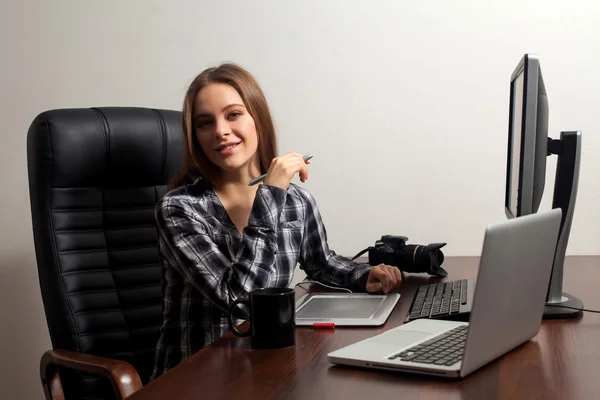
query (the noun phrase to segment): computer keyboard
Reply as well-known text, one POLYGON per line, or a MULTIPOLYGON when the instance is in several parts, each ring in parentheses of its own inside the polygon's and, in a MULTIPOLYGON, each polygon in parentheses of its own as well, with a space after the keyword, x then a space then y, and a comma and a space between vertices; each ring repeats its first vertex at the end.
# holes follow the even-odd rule
POLYGON ((389 357, 390 360, 397 359, 401 361, 409 361, 427 364, 442 365, 450 366, 457 362, 462 360, 466 340, 468 325, 462 325, 426 341, 418 345, 389 357))
POLYGON ((468 321, 470 313, 472 300, 474 289, 474 279, 462 279, 458 280, 423 285, 419 286, 415 294, 407 317, 405 322, 423 318, 444 319, 462 321, 468 321))

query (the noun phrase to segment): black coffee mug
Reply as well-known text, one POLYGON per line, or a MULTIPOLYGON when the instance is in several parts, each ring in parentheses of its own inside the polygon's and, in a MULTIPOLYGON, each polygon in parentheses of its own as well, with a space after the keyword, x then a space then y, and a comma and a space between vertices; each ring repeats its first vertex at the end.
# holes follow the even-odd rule
POLYGON ((253 348, 262 349, 271 349, 287 347, 295 344, 295 293, 293 288, 266 288, 250 291, 248 299, 238 299, 231 304, 228 311, 228 321, 230 329, 238 336, 243 337, 251 336, 251 344, 253 348), (245 331, 239 331, 232 322, 232 313, 238 304, 245 304, 250 311, 250 328, 245 331))

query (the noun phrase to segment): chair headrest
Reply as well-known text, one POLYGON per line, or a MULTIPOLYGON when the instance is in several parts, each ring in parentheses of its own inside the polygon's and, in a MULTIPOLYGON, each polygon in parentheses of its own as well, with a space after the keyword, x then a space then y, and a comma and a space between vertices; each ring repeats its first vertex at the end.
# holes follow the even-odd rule
POLYGON ((51 187, 120 187, 165 185, 171 175, 180 167, 183 157, 183 137, 180 111, 132 107, 101 107, 99 108, 77 108, 49 110, 38 115, 33 121, 28 132, 28 142, 29 168, 43 168, 47 183, 51 187))

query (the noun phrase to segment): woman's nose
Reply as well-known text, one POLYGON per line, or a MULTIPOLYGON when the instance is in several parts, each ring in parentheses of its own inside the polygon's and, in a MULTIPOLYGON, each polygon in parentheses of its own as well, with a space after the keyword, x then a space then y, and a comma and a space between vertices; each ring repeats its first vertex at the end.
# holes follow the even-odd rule
POLYGON ((222 119, 217 119, 216 123, 215 124, 215 134, 217 137, 221 137, 229 135, 231 132, 229 125, 226 120, 222 119))

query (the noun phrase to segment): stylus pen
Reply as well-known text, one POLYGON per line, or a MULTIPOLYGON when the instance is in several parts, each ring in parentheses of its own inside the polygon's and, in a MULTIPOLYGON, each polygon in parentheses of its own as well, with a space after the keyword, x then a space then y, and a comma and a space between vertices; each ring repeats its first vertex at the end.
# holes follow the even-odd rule
MULTIPOLYGON (((266 178, 267 174, 264 174, 259 177, 251 180, 248 182, 248 186, 251 186, 263 181, 266 178)), ((311 154, 307 154, 302 157, 305 162, 313 158, 313 155, 311 154)))
POLYGON ((313 328, 322 328, 331 329, 335 329, 335 324, 332 322, 315 322, 312 324, 313 328))

